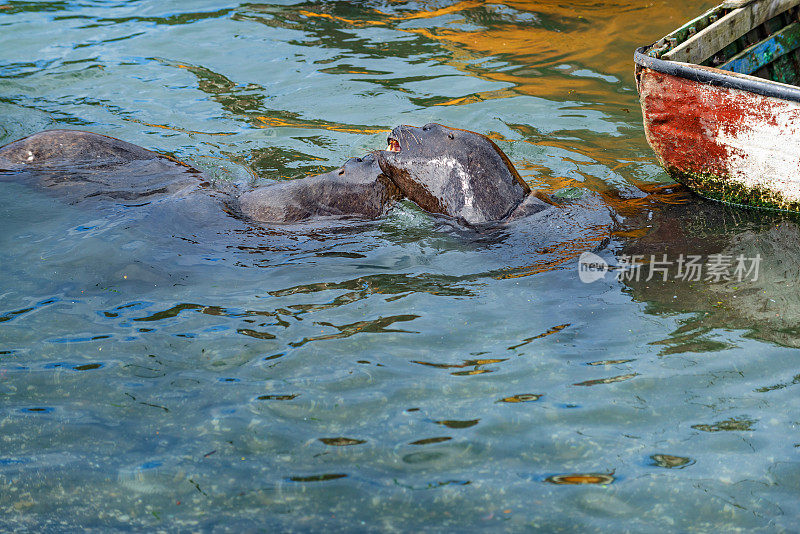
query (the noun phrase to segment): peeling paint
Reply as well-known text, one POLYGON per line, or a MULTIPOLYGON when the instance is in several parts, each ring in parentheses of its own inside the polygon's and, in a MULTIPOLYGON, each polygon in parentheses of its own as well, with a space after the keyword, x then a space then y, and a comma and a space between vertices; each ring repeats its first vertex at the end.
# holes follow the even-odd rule
POLYGON ((639 85, 647 139, 663 166, 673 178, 705 196, 734 203, 800 212, 800 104, 754 94, 746 91, 704 84, 643 68, 639 85))

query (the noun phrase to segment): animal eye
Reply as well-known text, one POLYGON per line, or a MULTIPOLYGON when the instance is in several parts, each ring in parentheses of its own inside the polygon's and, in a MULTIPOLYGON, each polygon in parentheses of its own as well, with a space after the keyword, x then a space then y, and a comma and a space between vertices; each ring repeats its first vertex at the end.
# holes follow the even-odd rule
POLYGON ((363 162, 363 159, 361 158, 355 158, 355 161, 359 163, 363 162))
POLYGON ((345 170, 343 168, 339 170, 338 175, 340 175, 340 176, 345 174, 345 170))
POLYGON ((454 134, 452 133, 448 133, 448 136, 450 140, 454 139, 454 134))

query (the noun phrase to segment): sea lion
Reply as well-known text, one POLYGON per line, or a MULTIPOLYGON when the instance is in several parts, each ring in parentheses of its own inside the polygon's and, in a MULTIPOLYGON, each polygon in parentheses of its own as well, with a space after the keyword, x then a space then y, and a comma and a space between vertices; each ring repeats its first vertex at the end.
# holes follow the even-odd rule
POLYGON ((178 161, 116 138, 83 131, 58 129, 41 132, 0 147, 0 176, 10 180, 16 178, 31 182, 73 204, 103 200, 127 204, 145 203, 162 197, 191 191, 204 183, 201 172, 178 161))
POLYGON ((265 186, 243 193, 238 186, 224 181, 213 184, 199 171, 181 162, 121 140, 93 133, 73 130, 50 130, 10 143, 0 149, 0 177, 15 176, 32 181, 72 202, 110 200, 127 206, 144 204, 166 197, 185 199, 202 194, 208 207, 218 200, 226 212, 257 222, 272 223, 298 222, 314 218, 378 218, 397 200, 405 196, 427 211, 451 216, 469 225, 506 221, 546 209, 548 204, 532 195, 506 155, 486 136, 470 131, 429 124, 421 128, 402 126, 395 128, 389 138, 389 149, 349 160, 341 169, 324 174, 265 186))
POLYGON ((239 211, 249 219, 260 222, 293 223, 316 217, 354 217, 374 219, 382 216, 393 203, 402 197, 400 191, 381 170, 374 154, 370 153, 362 158, 351 158, 339 169, 323 174, 264 186, 244 193, 238 199, 239 211))
POLYGON ((485 135, 432 123, 421 127, 403 125, 393 129, 388 139, 388 149, 378 153, 378 161, 381 169, 398 187, 402 194, 427 211, 451 216, 472 226, 518 217, 513 212, 525 202, 522 208, 526 215, 545 209, 549 204, 531 194, 531 189, 522 179, 506 155, 485 135))
MULTIPOLYGON (((36 185, 72 204, 89 202, 128 206, 144 205, 167 197, 205 205, 201 213, 210 216, 208 208, 216 201, 224 211, 252 221, 271 223, 291 223, 315 218, 380 217, 394 201, 401 197, 398 189, 380 170, 374 155, 350 159, 340 169, 324 174, 270 185, 243 192, 238 185, 222 180, 213 183, 201 172, 182 162, 118 139, 89 132, 73 130, 49 130, 18 140, 0 148, 0 178, 23 180, 36 185)), ((191 208, 182 201, 181 212, 188 212, 191 208)))

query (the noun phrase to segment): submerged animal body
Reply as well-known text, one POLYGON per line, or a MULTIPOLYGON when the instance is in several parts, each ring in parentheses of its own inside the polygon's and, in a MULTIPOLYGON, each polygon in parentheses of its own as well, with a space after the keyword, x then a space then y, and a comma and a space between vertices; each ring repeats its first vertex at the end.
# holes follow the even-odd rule
POLYGON ((504 153, 485 135, 430 123, 423 127, 401 126, 394 129, 389 139, 389 149, 350 159, 339 169, 320 175, 276 183, 243 192, 239 187, 224 181, 212 185, 201 172, 181 162, 124 141, 94 133, 71 130, 45 131, 0 147, 0 177, 17 176, 35 183, 73 203, 89 201, 111 201, 129 206, 149 203, 165 198, 193 200, 201 196, 206 207, 218 204, 228 213, 247 220, 263 223, 294 223, 316 218, 340 219, 357 218, 373 219, 384 215, 394 202, 405 197, 431 213, 447 215, 471 226, 514 219, 543 210, 549 205, 532 194, 504 153))
POLYGON ((390 206, 402 196, 394 183, 383 174, 374 155, 369 154, 363 158, 351 158, 339 169, 323 174, 264 186, 244 193, 238 198, 238 207, 242 214, 252 220, 263 222, 299 222, 315 217, 349 218, 353 217, 373 219, 384 215, 390 206))
POLYGON ((216 201, 223 210, 251 221, 267 223, 294 223, 316 218, 377 218, 384 214, 394 201, 401 197, 398 189, 381 171, 373 154, 349 160, 339 169, 325 174, 272 184, 243 192, 233 184, 221 181, 212 186, 201 172, 183 163, 119 139, 89 132, 70 130, 49 130, 18 140, 0 148, 0 176, 26 180, 74 204, 88 202, 110 202, 127 206, 145 204, 164 198, 185 199, 208 205, 210 201, 216 201))
POLYGON ((0 147, 0 174, 11 178, 19 176, 72 203, 78 203, 105 200, 127 203, 147 202, 163 196, 179 194, 197 188, 202 182, 200 172, 185 164, 130 143, 114 138, 89 132, 70 130, 47 130, 0 147))
MULTIPOLYGON (((378 159, 381 170, 395 183, 403 195, 427 211, 450 216, 472 225, 490 223, 506 219, 530 196, 531 190, 519 175, 506 155, 485 135, 432 123, 422 127, 400 126, 394 129, 388 139, 388 149, 379 153, 378 159)), ((545 202, 532 197, 526 204, 526 212, 532 213, 548 207, 545 202)))

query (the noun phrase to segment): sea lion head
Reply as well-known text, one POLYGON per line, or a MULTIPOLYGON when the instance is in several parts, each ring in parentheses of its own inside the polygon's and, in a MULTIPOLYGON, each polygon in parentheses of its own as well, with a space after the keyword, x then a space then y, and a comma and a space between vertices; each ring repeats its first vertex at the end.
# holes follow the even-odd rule
POLYGON ((381 169, 397 186, 404 195, 427 211, 453 216, 469 224, 478 224, 501 220, 509 215, 530 193, 530 189, 517 172, 506 155, 486 136, 473 132, 432 123, 421 127, 403 125, 393 129, 388 139, 388 149, 378 153, 378 161, 381 169))
POLYGON ((238 202, 241 214, 254 221, 273 223, 292 223, 320 217, 347 218, 352 217, 372 219, 383 215, 393 203, 401 197, 399 190, 380 168, 373 152, 361 158, 351 158, 342 167, 324 174, 280 182, 257 188, 240 196, 238 202))

